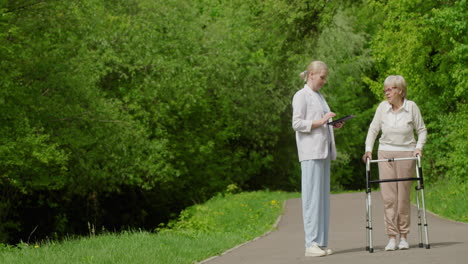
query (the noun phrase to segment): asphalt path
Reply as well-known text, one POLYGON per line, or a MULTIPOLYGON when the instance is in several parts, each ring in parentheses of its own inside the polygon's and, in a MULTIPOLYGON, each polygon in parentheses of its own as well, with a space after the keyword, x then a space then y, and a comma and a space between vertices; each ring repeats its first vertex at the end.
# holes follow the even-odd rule
POLYGON ((365 250, 366 244, 366 210, 364 193, 355 193, 337 194, 331 196, 331 216, 329 240, 329 247, 333 249, 335 253, 329 256, 321 257, 304 257, 304 235, 302 222, 301 199, 286 200, 285 211, 279 220, 277 228, 266 235, 230 250, 224 253, 201 262, 208 264, 215 264, 219 263, 226 264, 272 264, 333 263, 362 264, 371 263, 386 264, 413 263, 436 264, 468 263, 468 224, 443 219, 429 212, 427 214, 428 229, 430 249, 418 248, 419 241, 418 237, 416 207, 412 207, 411 229, 408 238, 411 248, 407 250, 383 251, 388 240, 384 232, 383 218, 383 206, 379 192, 372 192, 373 234, 374 254, 365 250))

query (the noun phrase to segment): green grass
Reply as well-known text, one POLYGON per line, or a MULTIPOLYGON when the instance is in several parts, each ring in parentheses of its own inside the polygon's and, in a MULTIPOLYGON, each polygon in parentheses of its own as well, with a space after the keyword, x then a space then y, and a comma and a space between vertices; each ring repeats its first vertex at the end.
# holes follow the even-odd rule
POLYGON ((468 222, 468 189, 465 183, 460 183, 454 180, 450 180, 448 181, 440 182, 433 184, 426 184, 424 189, 426 209, 440 216, 445 218, 462 222, 468 222))
POLYGON ((61 242, 52 241, 37 245, 29 245, 23 244, 18 248, 4 247, 0 249, 0 263, 30 264, 51 263, 57 264, 64 263, 108 263, 116 264, 123 263, 127 264, 132 263, 193 263, 221 253, 230 248, 261 235, 270 230, 283 209, 283 201, 290 198, 299 197, 299 193, 294 193, 259 191, 214 197, 205 204, 193 206, 183 211, 178 220, 161 229, 156 233, 139 231, 125 232, 118 234, 106 234, 78 239, 72 239, 61 242))
MULTIPOLYGON (((467 190, 466 184, 455 182, 457 181, 449 181, 433 183, 424 183, 424 193, 426 210, 431 212, 445 219, 468 223, 468 197, 466 196, 467 190)), ((411 200, 414 205, 416 205, 416 193, 414 188, 417 186, 415 182, 412 187, 411 196, 411 200)), ((422 206, 421 200, 419 205, 422 206)))

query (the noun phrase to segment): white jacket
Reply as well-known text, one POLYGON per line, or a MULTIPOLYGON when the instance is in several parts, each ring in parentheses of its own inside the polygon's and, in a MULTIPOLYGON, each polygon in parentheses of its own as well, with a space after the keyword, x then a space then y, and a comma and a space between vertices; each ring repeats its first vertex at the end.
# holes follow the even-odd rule
POLYGON ((294 95, 292 104, 293 108, 292 125, 293 128, 296 132, 296 138, 299 160, 300 161, 315 159, 323 159, 327 158, 331 149, 330 156, 332 160, 336 160, 336 150, 333 130, 332 126, 326 124, 316 128, 312 129, 312 122, 323 118, 324 114, 323 108, 330 109, 325 101, 325 107, 322 106, 322 101, 319 94, 306 85, 294 95))

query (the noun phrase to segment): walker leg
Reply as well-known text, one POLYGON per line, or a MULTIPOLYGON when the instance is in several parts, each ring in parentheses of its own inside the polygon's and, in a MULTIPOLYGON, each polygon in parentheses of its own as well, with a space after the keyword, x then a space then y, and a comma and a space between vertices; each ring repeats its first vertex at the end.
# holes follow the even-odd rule
POLYGON ((370 182, 371 178, 370 165, 370 160, 371 159, 367 158, 366 163, 366 207, 367 233, 367 243, 368 241, 366 248, 369 252, 369 253, 373 253, 372 229, 372 217, 371 196, 371 189, 370 182))
POLYGON ((372 229, 372 217, 371 194, 369 191, 367 195, 368 197, 368 202, 369 220, 369 226, 368 230, 369 234, 369 253, 373 253, 373 246, 372 229))
POLYGON ((423 247, 422 236, 422 232, 421 215, 421 211, 419 198, 420 192, 419 187, 416 187, 416 197, 417 209, 418 225, 418 229, 419 245, 418 243, 419 248, 421 248, 423 247))
POLYGON ((367 192, 366 194, 366 251, 369 251, 369 214, 368 199, 367 192))
POLYGON ((424 191, 424 180, 422 172, 421 159, 421 158, 418 154, 417 156, 417 169, 416 167, 417 178, 419 178, 419 188, 418 188, 421 193, 421 194, 422 214, 425 233, 426 250, 430 248, 428 230, 428 226, 427 221, 425 204, 424 191))
POLYGON ((428 231, 428 227, 426 215, 425 203, 424 196, 424 189, 421 189, 421 191, 422 199, 421 197, 422 203, 423 221, 425 231, 425 235, 426 249, 430 249, 429 238, 428 231))

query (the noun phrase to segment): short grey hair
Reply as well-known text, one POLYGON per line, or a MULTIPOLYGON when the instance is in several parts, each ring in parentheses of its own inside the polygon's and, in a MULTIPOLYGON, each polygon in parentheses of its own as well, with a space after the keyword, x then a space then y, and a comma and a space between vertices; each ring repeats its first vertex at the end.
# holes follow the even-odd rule
POLYGON ((407 85, 405 79, 400 75, 391 75, 387 77, 384 82, 384 88, 387 87, 395 87, 399 90, 401 91, 401 95, 404 99, 406 97, 407 91, 407 85))

